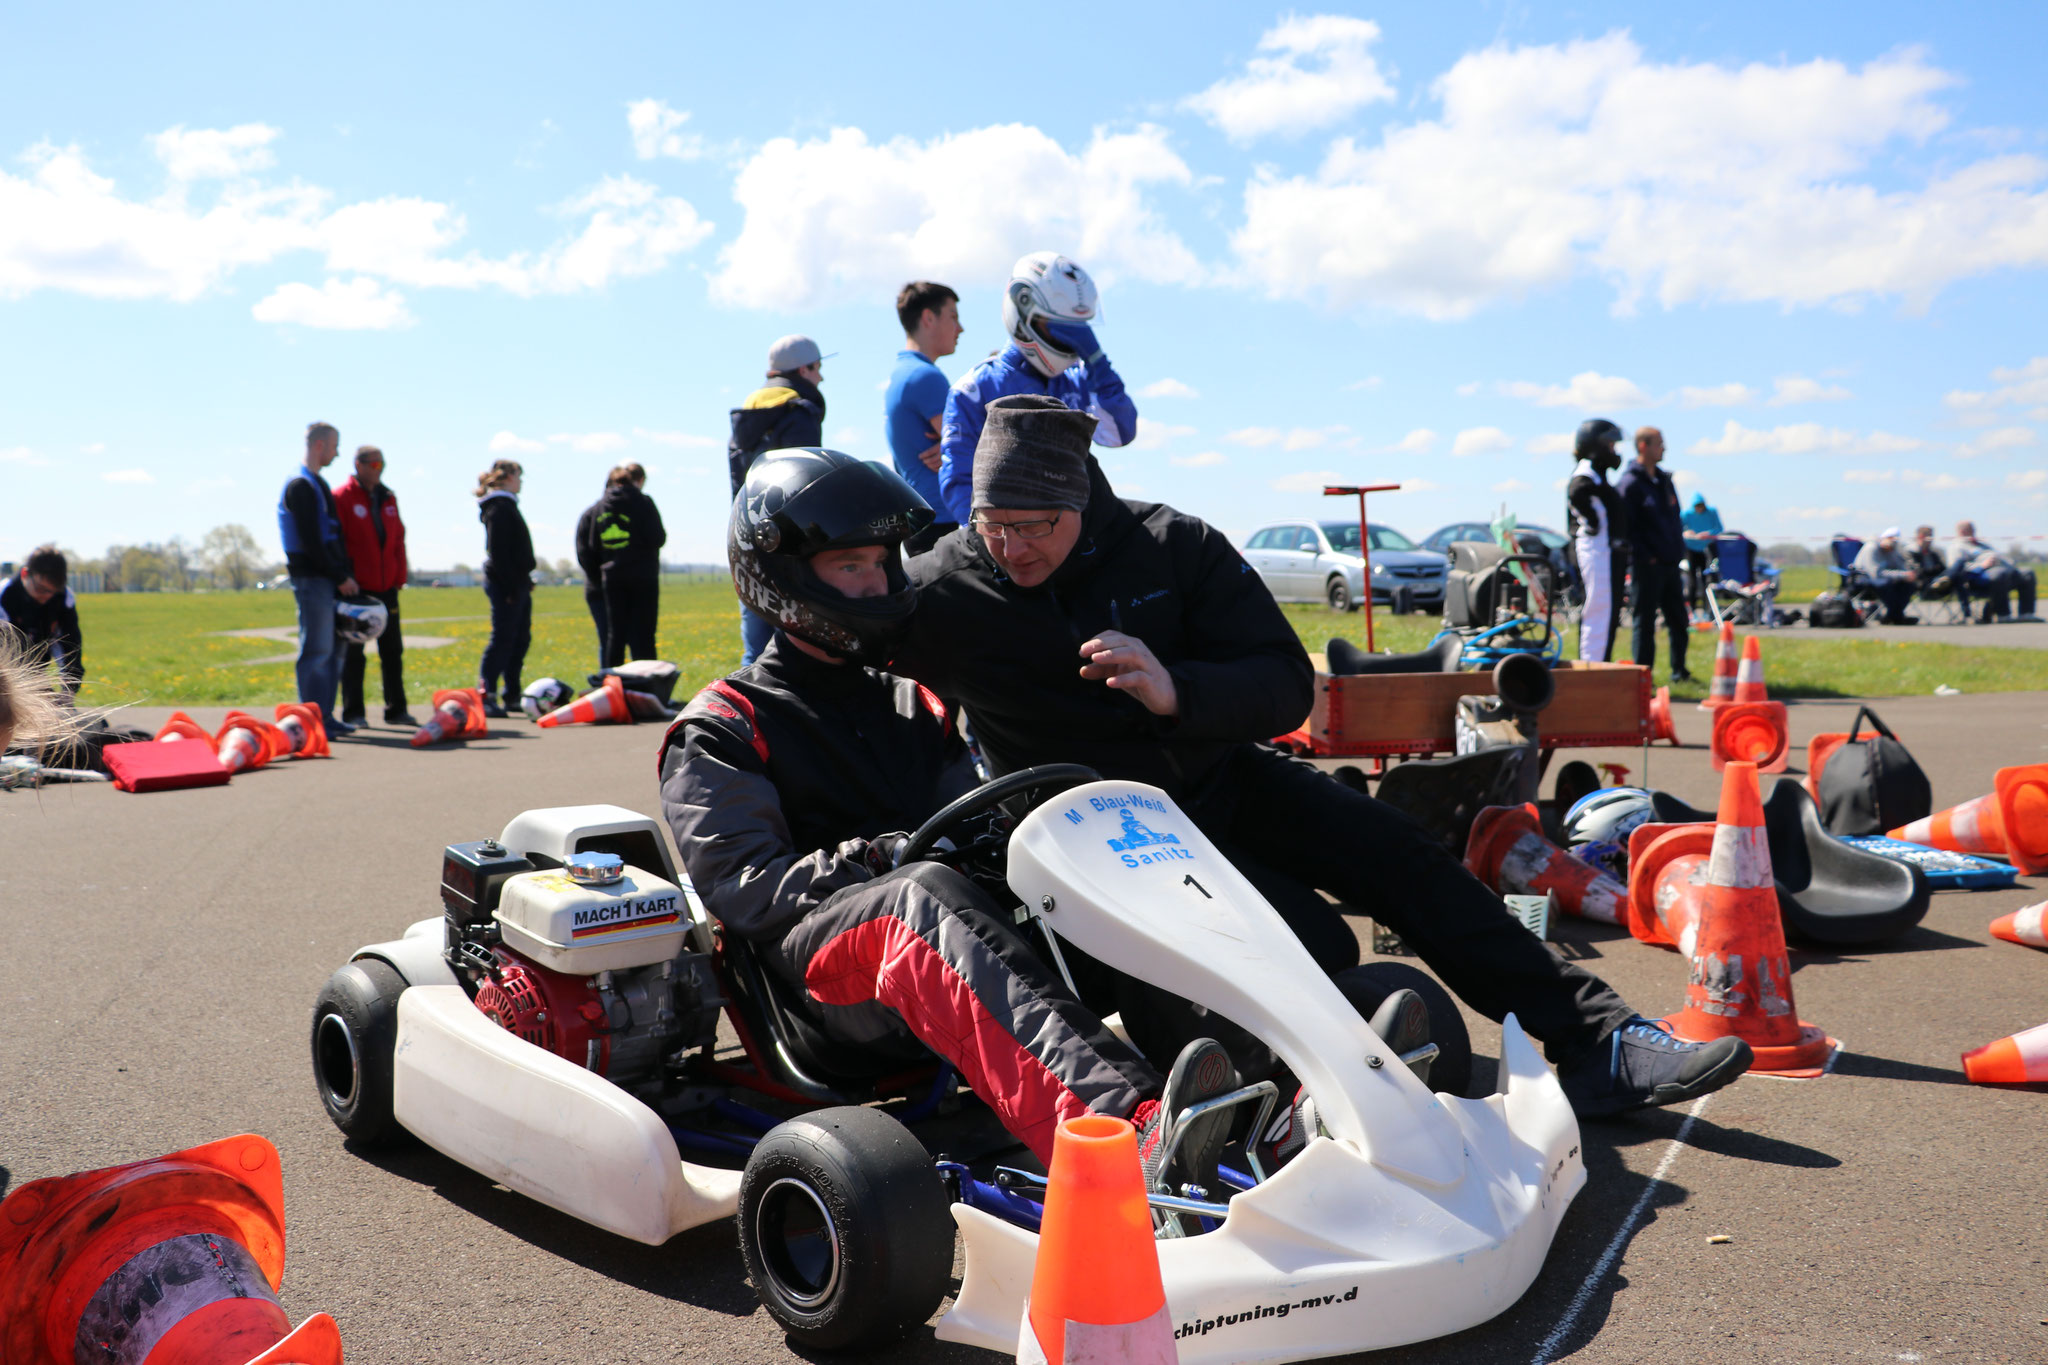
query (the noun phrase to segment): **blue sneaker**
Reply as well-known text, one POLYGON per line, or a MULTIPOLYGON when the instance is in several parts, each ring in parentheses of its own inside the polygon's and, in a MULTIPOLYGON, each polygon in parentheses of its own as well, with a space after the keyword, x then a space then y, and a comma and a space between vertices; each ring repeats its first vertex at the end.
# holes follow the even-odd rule
POLYGON ((323 727, 330 738, 345 737, 354 733, 358 726, 333 716, 323 717, 323 727))
POLYGON ((1742 1039, 1730 1037, 1699 1044, 1676 1037, 1665 1023, 1637 1015, 1616 1028, 1602 1044, 1558 1067, 1558 1076, 1570 1103, 1579 1117, 1603 1117, 1635 1109, 1681 1103, 1718 1090, 1746 1072, 1752 1060, 1752 1050, 1742 1039))

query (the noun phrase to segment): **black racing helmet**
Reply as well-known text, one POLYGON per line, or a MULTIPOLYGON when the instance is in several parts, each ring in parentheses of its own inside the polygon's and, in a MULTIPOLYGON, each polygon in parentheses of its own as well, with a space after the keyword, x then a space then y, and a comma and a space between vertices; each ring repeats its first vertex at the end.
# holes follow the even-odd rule
POLYGON ((1574 446, 1574 460, 1591 459, 1596 469, 1603 471, 1619 467, 1622 462, 1616 447, 1624 438, 1624 432, 1612 421, 1602 418, 1593 418, 1582 422, 1577 431, 1574 446))
POLYGON ((900 544, 932 523, 936 514, 895 472, 826 448, 773 449, 755 458, 734 501, 728 529, 728 555, 737 594, 748 607, 786 633, 850 661, 878 666, 887 663, 913 612, 917 595, 904 570, 900 544), (888 594, 876 598, 851 599, 826 586, 813 571, 809 559, 822 551, 877 545, 887 547, 888 594))

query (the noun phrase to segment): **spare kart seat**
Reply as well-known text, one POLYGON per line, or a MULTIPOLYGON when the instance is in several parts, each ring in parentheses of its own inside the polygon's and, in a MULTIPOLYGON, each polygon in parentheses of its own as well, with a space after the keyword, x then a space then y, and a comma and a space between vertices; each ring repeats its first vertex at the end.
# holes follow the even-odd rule
POLYGON ((1505 567, 1508 551, 1498 545, 1473 541, 1457 541, 1449 546, 1450 569, 1447 579, 1443 622, 1448 629, 1483 630, 1497 624, 1498 609, 1506 604, 1505 595, 1511 581, 1505 567))
POLYGON ((1393 766, 1380 778, 1378 799, 1413 818, 1448 848, 1462 856, 1477 812, 1489 806, 1518 804, 1525 766, 1539 761, 1533 746, 1500 746, 1446 759, 1408 761, 1393 766))
POLYGON ((1449 673, 1458 671, 1464 643, 1460 637, 1452 635, 1439 640, 1422 651, 1404 654, 1373 654, 1365 652, 1347 639, 1332 638, 1324 648, 1328 672, 1333 675, 1360 675, 1410 673, 1449 673))
MULTIPOLYGON (((1930 906, 1930 887, 1924 874, 1917 868, 1859 849, 1826 832, 1817 805, 1798 780, 1780 777, 1763 808, 1780 913, 1787 930, 1810 942, 1845 945, 1868 944, 1898 937, 1919 923, 1930 906)), ((1662 823, 1713 823, 1715 813, 1698 810, 1664 792, 1651 792, 1653 817, 1662 823)))

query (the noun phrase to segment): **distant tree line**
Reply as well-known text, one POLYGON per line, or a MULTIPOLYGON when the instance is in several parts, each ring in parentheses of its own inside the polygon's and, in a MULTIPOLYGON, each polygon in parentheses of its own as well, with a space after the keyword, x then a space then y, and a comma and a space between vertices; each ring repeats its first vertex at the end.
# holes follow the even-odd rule
MULTIPOLYGON (((110 546, 96 558, 65 549, 73 590, 85 592, 172 592, 245 590, 283 574, 285 565, 268 557, 248 528, 237 523, 214 527, 195 545, 176 535, 162 542, 110 546)), ((563 557, 550 566, 542 560, 535 574, 536 582, 545 585, 581 581, 581 573, 572 560, 563 557)), ((414 570, 414 584, 423 586, 437 576, 437 572, 414 570)), ((451 575, 471 579, 479 577, 468 565, 456 564, 451 575)))

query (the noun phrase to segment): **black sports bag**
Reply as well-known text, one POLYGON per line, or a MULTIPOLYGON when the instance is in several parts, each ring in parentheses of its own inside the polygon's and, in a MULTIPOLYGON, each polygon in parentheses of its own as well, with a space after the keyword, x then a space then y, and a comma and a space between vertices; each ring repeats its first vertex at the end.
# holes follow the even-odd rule
POLYGON ((1827 761, 1818 784, 1822 817, 1827 830, 1838 836, 1880 834, 1932 814, 1931 784, 1908 750, 1869 707, 1860 707, 1848 738, 1827 761), (1866 717, 1875 731, 1870 737, 1859 735, 1866 717))

